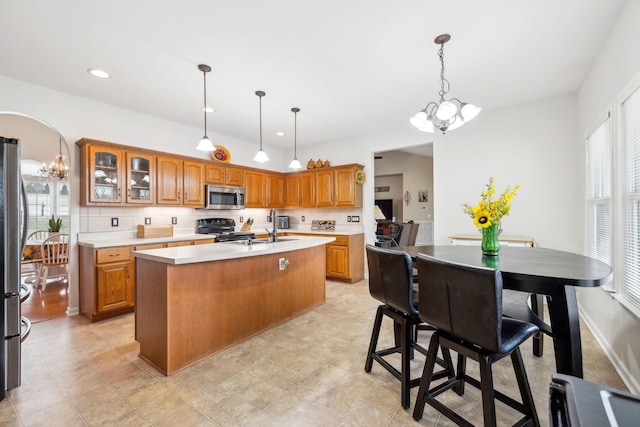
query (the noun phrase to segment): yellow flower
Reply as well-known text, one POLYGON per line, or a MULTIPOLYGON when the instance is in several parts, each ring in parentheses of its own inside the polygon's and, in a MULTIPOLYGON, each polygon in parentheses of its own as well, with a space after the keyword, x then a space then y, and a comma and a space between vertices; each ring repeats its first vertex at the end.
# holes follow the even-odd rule
POLYGON ((489 216, 489 212, 485 210, 480 210, 475 213, 475 215, 473 219, 475 225, 479 228, 485 228, 490 226, 491 225, 491 221, 489 216))
POLYGON ((494 178, 490 177, 489 182, 486 186, 486 190, 481 193, 481 199, 475 207, 468 204, 463 204, 463 211, 471 217, 478 228, 485 228, 500 222, 501 218, 509 214, 511 202, 513 198, 521 186, 515 185, 513 189, 507 187, 501 195, 493 201, 493 197, 496 193, 494 182, 494 178))

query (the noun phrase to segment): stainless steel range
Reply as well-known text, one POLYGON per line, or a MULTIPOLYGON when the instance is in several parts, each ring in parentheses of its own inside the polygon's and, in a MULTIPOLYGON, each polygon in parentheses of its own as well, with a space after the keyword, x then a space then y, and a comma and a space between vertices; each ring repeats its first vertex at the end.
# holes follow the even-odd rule
POLYGON ((201 234, 206 234, 215 235, 215 241, 220 242, 240 240, 247 240, 255 238, 255 233, 248 231, 249 232, 239 231, 235 231, 235 220, 228 218, 204 218, 197 220, 196 233, 201 234))

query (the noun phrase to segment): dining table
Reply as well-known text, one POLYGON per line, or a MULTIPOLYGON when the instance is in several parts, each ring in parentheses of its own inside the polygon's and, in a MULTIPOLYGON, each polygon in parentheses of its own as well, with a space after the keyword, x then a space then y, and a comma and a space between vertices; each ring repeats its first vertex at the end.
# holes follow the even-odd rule
MULTIPOLYGON (((486 267, 498 269, 502 274, 503 289, 517 291, 526 298, 530 294, 538 296, 546 296, 550 325, 544 323, 542 315, 542 304, 536 304, 536 300, 532 298, 532 307, 528 307, 528 318, 522 320, 537 320, 532 322, 542 326, 542 330, 553 338, 557 372, 583 378, 582 352, 576 289, 598 287, 609 283, 612 278, 612 268, 607 264, 593 258, 570 252, 538 247, 518 247, 500 246, 499 256, 483 256, 479 246, 434 245, 432 246, 400 246, 393 249, 408 253, 415 262, 418 254, 424 254, 440 260, 478 267, 486 267)), ((503 298, 503 315, 510 315, 503 298)), ((513 317, 522 317, 522 313, 515 313, 513 317)))

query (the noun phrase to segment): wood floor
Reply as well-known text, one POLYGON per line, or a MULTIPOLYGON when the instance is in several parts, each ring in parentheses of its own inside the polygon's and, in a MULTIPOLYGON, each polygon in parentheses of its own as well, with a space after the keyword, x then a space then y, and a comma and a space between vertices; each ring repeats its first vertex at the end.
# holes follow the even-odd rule
POLYGON ((65 280, 59 280, 57 281, 49 281, 44 292, 37 289, 33 289, 29 298, 23 302, 21 307, 22 315, 27 318, 33 323, 49 320, 60 317, 65 316, 68 305, 68 282, 65 280))

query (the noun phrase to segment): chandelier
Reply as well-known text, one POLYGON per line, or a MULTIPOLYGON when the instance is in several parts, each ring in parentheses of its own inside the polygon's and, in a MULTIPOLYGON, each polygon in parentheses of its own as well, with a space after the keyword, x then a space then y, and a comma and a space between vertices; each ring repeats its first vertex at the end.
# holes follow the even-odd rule
POLYGON ((65 157, 62 155, 61 148, 61 137, 59 143, 59 153, 56 157, 54 162, 51 162, 48 167, 44 162, 40 170, 40 174, 42 177, 62 180, 66 180, 69 174, 69 170, 68 166, 64 162, 65 157))
POLYGON ((453 130, 460 127, 477 116, 482 109, 471 104, 462 102, 458 98, 445 99, 445 95, 449 92, 450 88, 449 81, 445 79, 444 74, 445 70, 444 61, 444 44, 451 39, 450 34, 442 34, 435 38, 434 43, 441 45, 438 54, 441 65, 441 71, 440 76, 441 84, 441 88, 439 92, 440 98, 439 102, 429 102, 426 107, 410 119, 410 123, 420 131, 432 133, 437 129, 444 133, 448 130, 453 130))

